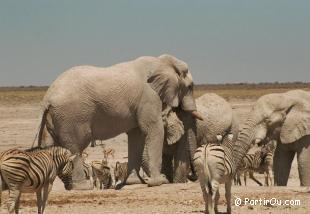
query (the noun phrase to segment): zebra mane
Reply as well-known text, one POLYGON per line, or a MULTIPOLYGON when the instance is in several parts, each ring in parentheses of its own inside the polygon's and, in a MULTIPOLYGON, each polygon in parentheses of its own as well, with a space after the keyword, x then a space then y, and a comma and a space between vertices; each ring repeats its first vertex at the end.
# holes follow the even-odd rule
POLYGON ((57 149, 55 148, 61 148, 66 149, 63 147, 52 145, 48 146, 47 146, 43 148, 39 146, 34 147, 23 150, 26 152, 34 152, 48 150, 52 150, 53 148, 57 149))
POLYGON ((30 148, 23 150, 26 152, 32 152, 36 151, 43 150, 43 148, 39 146, 37 146, 35 147, 30 148))

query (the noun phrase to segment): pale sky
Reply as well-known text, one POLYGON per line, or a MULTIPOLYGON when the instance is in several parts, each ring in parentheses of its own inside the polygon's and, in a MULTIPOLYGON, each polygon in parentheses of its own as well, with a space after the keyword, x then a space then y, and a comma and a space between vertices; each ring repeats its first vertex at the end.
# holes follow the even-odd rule
POLYGON ((304 0, 293 1, 285 0, 233 0, 229 1, 219 0, 210 1, 202 0, 160 0, 152 1, 142 0, 96 1, 74 0, 54 1, 32 0, 23 1, 13 0, 0 0, 0 86, 39 85, 49 85, 60 73, 73 66, 87 64, 101 66, 107 66, 120 62, 130 60, 143 55, 157 56, 164 53, 172 54, 188 63, 196 83, 274 82, 301 81, 310 82, 310 1, 304 0))

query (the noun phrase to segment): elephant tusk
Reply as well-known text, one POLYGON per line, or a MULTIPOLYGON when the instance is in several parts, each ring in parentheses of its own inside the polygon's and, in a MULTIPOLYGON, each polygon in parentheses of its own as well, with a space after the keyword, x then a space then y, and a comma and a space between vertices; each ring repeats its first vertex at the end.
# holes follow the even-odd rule
POLYGON ((203 120, 202 121, 204 120, 202 115, 197 111, 192 111, 191 113, 193 117, 199 120, 203 120))
POLYGON ((216 137, 218 142, 221 142, 223 138, 222 135, 218 134, 216 137))

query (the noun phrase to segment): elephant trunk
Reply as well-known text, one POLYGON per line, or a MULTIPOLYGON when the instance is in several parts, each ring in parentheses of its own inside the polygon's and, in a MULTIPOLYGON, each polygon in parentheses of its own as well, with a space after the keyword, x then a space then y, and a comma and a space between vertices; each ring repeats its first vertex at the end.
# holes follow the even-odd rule
POLYGON ((189 158, 190 164, 191 174, 188 178, 193 181, 194 180, 198 179, 197 178, 196 172, 193 163, 194 155, 197 148, 197 133, 196 124, 195 124, 196 122, 194 118, 192 118, 192 126, 188 128, 187 133, 187 139, 189 151, 189 158))
POLYGON ((239 165, 244 156, 246 155, 251 146, 252 141, 255 139, 255 131, 257 124, 256 120, 250 117, 251 118, 248 118, 244 125, 244 128, 239 132, 238 137, 234 145, 233 152, 234 163, 235 169, 234 167, 234 172, 236 172, 236 169, 239 165))
POLYGON ((194 137, 192 138, 193 140, 191 140, 191 138, 190 136, 189 139, 190 140, 192 141, 190 141, 189 142, 189 160, 190 168, 190 172, 188 176, 188 179, 192 181, 196 181, 198 178, 195 167, 194 162, 194 155, 197 148, 196 137, 194 137))

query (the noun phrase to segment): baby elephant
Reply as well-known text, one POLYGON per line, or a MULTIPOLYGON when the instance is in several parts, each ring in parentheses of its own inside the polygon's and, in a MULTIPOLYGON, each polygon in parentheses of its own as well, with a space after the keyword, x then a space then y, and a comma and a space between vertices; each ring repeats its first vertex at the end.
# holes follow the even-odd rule
POLYGON ((112 185, 112 178, 110 170, 110 167, 107 166, 107 162, 104 160, 102 161, 93 161, 91 162, 92 170, 92 174, 93 178, 94 186, 98 188, 97 181, 99 181, 99 189, 107 189, 111 187, 112 185))

